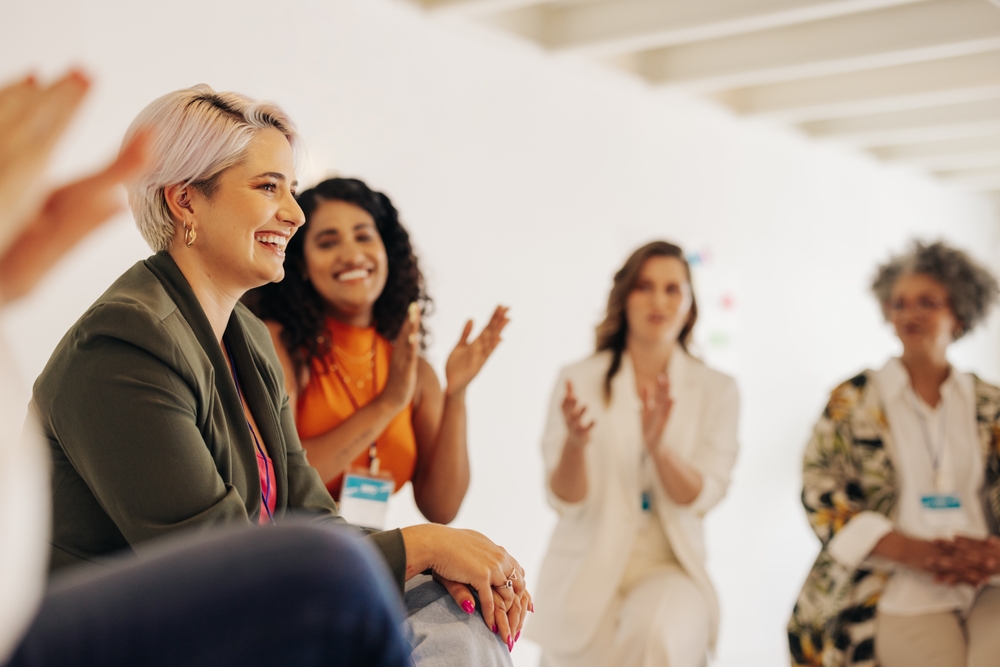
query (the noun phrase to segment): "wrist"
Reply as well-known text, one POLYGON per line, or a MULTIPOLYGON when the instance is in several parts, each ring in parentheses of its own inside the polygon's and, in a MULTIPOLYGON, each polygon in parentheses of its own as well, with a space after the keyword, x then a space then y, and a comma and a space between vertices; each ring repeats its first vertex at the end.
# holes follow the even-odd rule
POLYGON ((399 397, 388 391, 382 391, 372 402, 381 413, 391 418, 398 414, 406 407, 407 401, 403 400, 403 397, 399 397))
POLYGON ((455 386, 449 382, 445 390, 445 395, 447 400, 464 402, 466 395, 467 385, 459 386, 455 386))
POLYGON ((433 524, 420 524, 400 529, 403 538, 406 555, 406 565, 405 576, 406 580, 431 568, 435 560, 434 555, 436 541, 435 534, 440 526, 433 524))

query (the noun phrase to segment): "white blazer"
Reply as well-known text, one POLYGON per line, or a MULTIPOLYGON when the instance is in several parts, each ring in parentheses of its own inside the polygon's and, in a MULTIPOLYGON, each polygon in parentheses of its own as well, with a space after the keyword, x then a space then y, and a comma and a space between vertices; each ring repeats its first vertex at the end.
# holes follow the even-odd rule
MULTIPOLYGON (((560 515, 538 578, 534 597, 537 610, 525 633, 544 648, 566 654, 582 651, 594 634, 619 587, 639 529, 641 516, 640 462, 643 445, 641 427, 641 403, 636 391, 633 367, 628 353, 623 354, 621 368, 613 380, 611 405, 604 404, 602 386, 612 353, 602 352, 562 369, 554 391, 542 443, 548 501, 560 515), (585 451, 589 494, 581 501, 569 504, 554 495, 548 481, 559 460, 567 432, 561 408, 567 380, 571 381, 579 401, 596 423, 585 451)), ((714 649, 718 631, 719 610, 716 594, 706 571, 702 519, 725 495, 737 452, 738 393, 734 380, 676 349, 667 368, 674 405, 660 446, 672 448, 701 473, 704 483, 699 496, 686 507, 673 502, 658 484, 654 488, 655 501, 666 535, 680 564, 705 597, 710 617, 710 647, 714 649)))

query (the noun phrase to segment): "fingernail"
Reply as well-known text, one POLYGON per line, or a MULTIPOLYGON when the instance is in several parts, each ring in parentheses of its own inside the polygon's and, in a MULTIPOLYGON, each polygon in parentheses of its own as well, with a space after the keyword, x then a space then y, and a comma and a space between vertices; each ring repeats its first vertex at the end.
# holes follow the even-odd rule
POLYGON ((514 641, 514 642, 518 641, 519 638, 521 633, 519 630, 515 636, 514 641))
POLYGON ((533 602, 531 603, 529 603, 529 611, 533 613, 535 611, 533 602))
POLYGON ((474 603, 470 600, 464 600, 461 606, 466 613, 470 614, 474 613, 475 608, 474 603))
POLYGON ((498 633, 498 627, 495 623, 492 627, 492 631, 495 635, 496 634, 498 633))
POLYGON ((514 639, 510 636, 508 636, 507 644, 509 649, 509 652, 512 652, 514 643, 514 639))

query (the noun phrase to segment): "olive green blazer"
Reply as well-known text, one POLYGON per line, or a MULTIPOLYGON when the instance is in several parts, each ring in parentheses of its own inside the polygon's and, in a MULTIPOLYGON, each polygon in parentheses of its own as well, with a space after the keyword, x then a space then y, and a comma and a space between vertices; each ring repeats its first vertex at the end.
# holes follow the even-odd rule
MULTIPOLYGON (((256 524, 262 507, 255 447, 225 355, 193 291, 170 255, 163 251, 133 266, 99 298, 62 339, 33 388, 32 406, 52 453, 53 532, 50 569, 56 570, 125 549, 140 550, 146 541, 182 530, 209 530, 220 524, 256 524)), ((266 327, 241 304, 237 305, 224 333, 248 404, 274 464, 277 492, 275 520, 305 513, 330 521, 341 521, 336 506, 302 449, 285 389, 282 370, 266 327)), ((405 550, 399 530, 372 535, 401 589, 405 567, 405 550)))

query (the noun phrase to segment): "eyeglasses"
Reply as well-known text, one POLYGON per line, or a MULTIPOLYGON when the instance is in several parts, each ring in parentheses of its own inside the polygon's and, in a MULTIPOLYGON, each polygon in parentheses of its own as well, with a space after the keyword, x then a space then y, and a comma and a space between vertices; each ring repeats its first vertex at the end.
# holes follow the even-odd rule
POLYGON ((896 299, 888 303, 888 310, 892 313, 900 313, 911 309, 920 314, 930 314, 948 307, 950 303, 945 299, 935 299, 928 297, 921 297, 912 302, 907 301, 903 299, 896 299))

